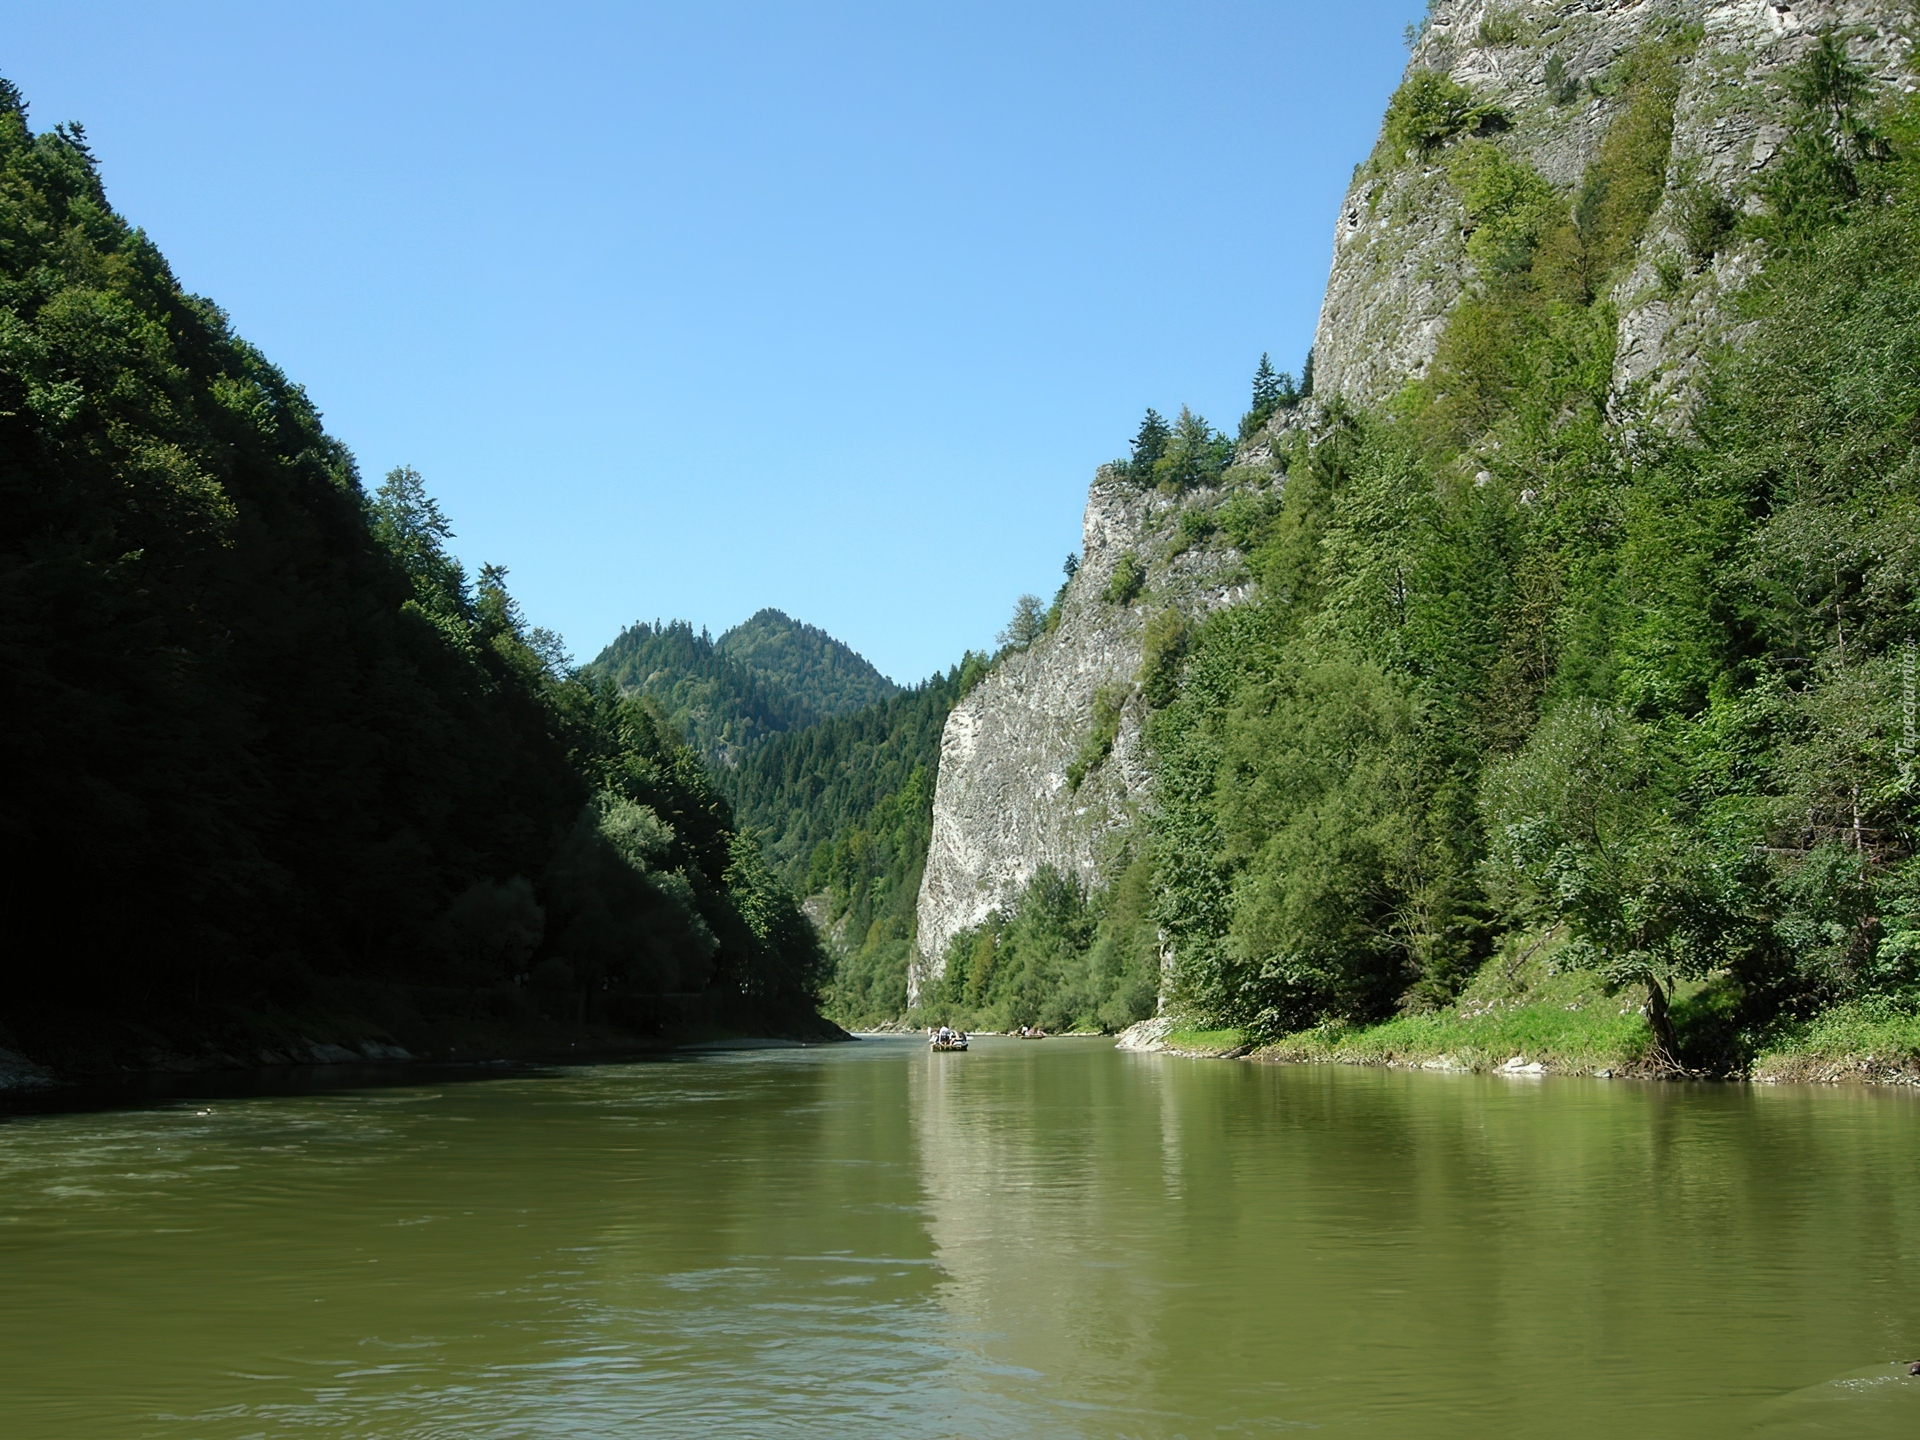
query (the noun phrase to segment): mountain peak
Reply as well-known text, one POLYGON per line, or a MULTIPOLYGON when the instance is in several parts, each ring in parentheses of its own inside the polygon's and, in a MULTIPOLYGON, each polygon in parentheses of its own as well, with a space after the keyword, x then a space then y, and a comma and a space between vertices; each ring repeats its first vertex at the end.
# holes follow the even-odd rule
POLYGON ((900 693, 900 689, 852 649, 825 632, 769 606, 715 640, 685 620, 630 626, 600 653, 593 665, 626 692, 643 692, 703 755, 716 764, 731 765, 763 738, 850 713, 900 693))
POLYGON ((818 627, 796 620, 777 608, 765 607, 715 641, 715 651, 780 684, 823 718, 847 714, 898 693, 901 688, 850 647, 818 627))

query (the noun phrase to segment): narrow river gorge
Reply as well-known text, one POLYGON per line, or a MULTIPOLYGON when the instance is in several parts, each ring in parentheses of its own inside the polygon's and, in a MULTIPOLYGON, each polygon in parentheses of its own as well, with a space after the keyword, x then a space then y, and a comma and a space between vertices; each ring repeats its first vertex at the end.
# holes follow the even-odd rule
POLYGON ((1237 1065, 1117 1052, 1107 1040, 979 1041, 969 1054, 935 1055, 910 1038, 842 1045, 404 1083, 336 1092, 172 1101, 134 1110, 18 1116, 0 1128, 0 1379, 11 1434, 47 1437, 819 1435, 1114 1436, 1266 1435, 1296 1429, 1374 1436, 1913 1434, 1920 1384, 1891 1363, 1920 1349, 1920 1129, 1912 1095, 1237 1065))

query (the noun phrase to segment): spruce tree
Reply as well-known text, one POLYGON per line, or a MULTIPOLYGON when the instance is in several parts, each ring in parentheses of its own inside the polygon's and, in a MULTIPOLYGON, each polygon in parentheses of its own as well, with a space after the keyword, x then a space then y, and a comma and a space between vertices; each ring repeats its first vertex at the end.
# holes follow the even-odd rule
POLYGON ((1252 383, 1252 406, 1241 419, 1238 437, 1245 442, 1259 431, 1279 409, 1292 407, 1300 398, 1291 372, 1273 370, 1269 354, 1263 352, 1252 383))
POLYGON ((1132 454, 1129 472, 1140 479, 1150 475, 1154 464, 1164 454, 1171 435, 1170 428, 1154 409, 1149 407, 1131 447, 1132 454))
POLYGON ((1284 388, 1282 378, 1271 366, 1269 354, 1263 352, 1253 380, 1252 391, 1252 409, 1263 415, 1271 415, 1281 401, 1284 388))

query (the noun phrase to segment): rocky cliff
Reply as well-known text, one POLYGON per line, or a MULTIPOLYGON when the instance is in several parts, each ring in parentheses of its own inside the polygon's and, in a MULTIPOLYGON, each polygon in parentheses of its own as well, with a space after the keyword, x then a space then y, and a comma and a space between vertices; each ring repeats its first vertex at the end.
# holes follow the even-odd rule
POLYGON ((1094 885, 1151 786, 1141 734, 1146 708, 1138 682, 1149 619, 1170 612, 1188 622, 1247 593, 1240 554, 1212 529, 1212 516, 1231 494, 1259 495, 1269 483, 1265 465, 1251 464, 1229 471, 1223 486, 1172 496, 1141 488, 1105 468, 1091 487, 1083 521, 1082 562, 1063 593, 1055 626, 1024 651, 1009 656, 951 712, 943 732, 930 848, 918 904, 919 960, 909 975, 912 999, 938 973, 948 940, 997 908, 1005 911, 1040 866, 1048 865, 1094 885), (1115 581, 1123 566, 1138 572, 1138 593, 1115 581))
MULTIPOLYGON (((1758 242, 1722 224, 1705 252, 1688 216, 1752 210, 1785 135, 1784 73, 1826 33, 1844 36, 1850 57, 1883 85, 1911 88, 1916 7, 1887 0, 1574 0, 1513 4, 1438 0, 1410 56, 1408 80, 1433 74, 1468 89, 1489 118, 1478 137, 1550 184, 1560 206, 1590 205, 1595 162, 1634 101, 1632 58, 1661 46, 1664 82, 1655 132, 1672 122, 1661 193, 1606 297, 1618 319, 1613 391, 1684 418, 1696 359, 1735 323, 1728 297, 1756 271, 1758 242)), ((919 960, 912 989, 937 973, 949 937, 1010 902, 1042 863, 1092 881, 1152 790, 1140 739, 1143 704, 1136 683, 1147 616, 1158 606, 1194 616, 1247 594, 1237 555, 1222 547, 1186 549, 1170 562, 1188 510, 1202 514, 1222 500, 1213 493, 1176 498, 1130 491, 1105 471, 1090 493, 1085 522, 1086 562, 1066 594, 1058 629, 1003 665, 952 713, 944 733, 930 852, 919 902, 919 960), (1122 705, 1110 756, 1075 789, 1068 777, 1104 695, 1122 705), (1103 599, 1122 554, 1151 559, 1149 588, 1129 605, 1103 599)), ((1454 307, 1478 282, 1469 242, 1475 229, 1444 146, 1395 148, 1384 138, 1356 173, 1336 220, 1333 259, 1315 339, 1317 399, 1375 408, 1426 370, 1454 307)), ((1242 447, 1238 483, 1264 484, 1271 435, 1242 447)))
MULTIPOLYGON (((1785 138, 1782 71, 1802 57, 1822 33, 1846 35, 1850 56, 1883 84, 1907 86, 1917 11, 1895 0, 1573 0, 1528 4, 1444 1, 1433 6, 1407 71, 1441 73, 1497 108, 1501 121, 1493 142, 1572 198, 1626 104, 1615 67, 1636 47, 1671 34, 1688 36, 1691 48, 1680 69, 1665 193, 1638 248, 1637 261, 1613 289, 1619 313, 1616 388, 1646 381, 1657 391, 1680 392, 1699 352, 1723 333, 1726 295, 1754 272, 1753 244, 1729 244, 1703 270, 1674 279, 1674 266, 1688 255, 1683 220, 1687 203, 1700 195, 1740 209, 1759 206, 1754 184, 1785 138)), ((1465 243, 1474 229, 1440 152, 1418 158, 1388 153, 1386 140, 1356 172, 1336 222, 1333 260, 1315 338, 1317 390, 1359 406, 1376 405, 1426 369, 1451 307, 1475 279, 1465 243)))

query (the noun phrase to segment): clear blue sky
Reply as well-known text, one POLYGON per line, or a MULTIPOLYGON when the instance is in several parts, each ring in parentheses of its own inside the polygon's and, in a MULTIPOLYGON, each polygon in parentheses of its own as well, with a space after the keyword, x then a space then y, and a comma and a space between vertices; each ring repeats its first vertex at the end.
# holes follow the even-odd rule
POLYGON ((1019 592, 1053 590, 1095 465, 1122 453, 1146 405, 1236 423, 1260 352, 1295 370, 1311 338, 1339 199, 1404 62, 1401 31, 1423 0, 1274 0, 1265 4, 96 5, 15 6, 0 37, 0 70, 28 95, 33 125, 85 124, 116 207, 155 238, 187 288, 210 297, 313 397, 372 485, 393 464, 414 464, 453 518, 462 559, 503 563, 531 619, 559 630, 584 660, 634 618, 685 617, 718 633, 766 604, 825 627, 907 682, 989 644, 1019 592))

